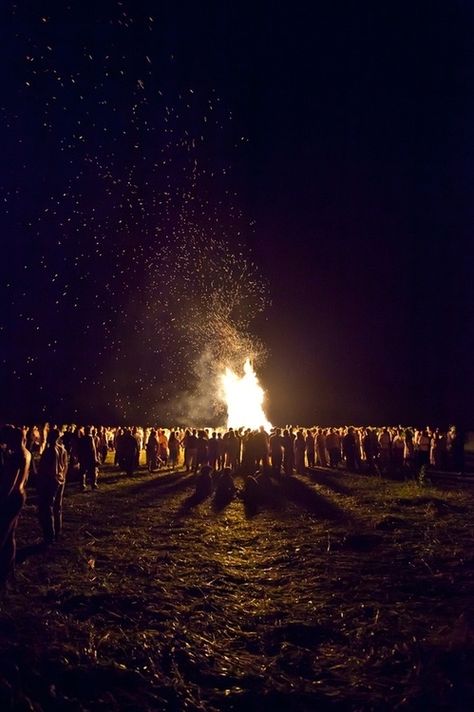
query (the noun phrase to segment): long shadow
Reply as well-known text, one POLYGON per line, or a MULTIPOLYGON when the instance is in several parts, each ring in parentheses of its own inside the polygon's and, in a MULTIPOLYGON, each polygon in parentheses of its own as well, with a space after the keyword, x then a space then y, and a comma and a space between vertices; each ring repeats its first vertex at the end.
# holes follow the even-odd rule
POLYGON ((244 511, 246 519, 252 519, 257 515, 263 510, 263 506, 259 503, 244 499, 243 502, 244 507, 244 511))
POLYGON ((213 498, 212 505, 213 510, 215 513, 219 513, 229 505, 236 497, 236 493, 229 493, 225 492, 220 494, 217 490, 213 498))
POLYGON ((143 496, 154 492, 167 493, 187 487, 194 482, 196 476, 194 473, 188 474, 181 471, 176 471, 146 479, 132 483, 122 491, 115 493, 119 497, 129 497, 134 495, 143 496))
POLYGON ((210 497, 211 493, 201 492, 194 492, 183 500, 175 515, 176 519, 186 515, 189 511, 203 502, 210 497))
POLYGON ((244 506, 245 515, 248 519, 252 518, 264 510, 282 510, 285 506, 285 501, 284 492, 281 486, 281 481, 272 477, 258 477, 259 488, 257 491, 247 492, 245 488, 241 494, 244 506))
POLYGON ((352 495, 352 490, 346 485, 337 480, 335 476, 327 472, 318 469, 308 468, 307 473, 308 477, 313 481, 324 485, 340 494, 347 495, 352 495))
MULTIPOLYGON (((144 482, 153 482, 158 479, 163 482, 167 481, 168 475, 155 475, 151 480, 148 471, 142 467, 134 471, 133 475, 129 476, 124 472, 118 470, 115 466, 99 470, 98 480, 99 488, 105 489, 118 483, 124 483, 129 486, 128 492, 133 492, 134 487, 140 488, 144 482), (146 480, 140 479, 146 477, 146 480)), ((80 478, 76 476, 71 477, 67 476, 66 492, 68 497, 82 494, 80 487, 80 478)), ((168 474, 174 477, 179 473, 172 472, 168 474)))
POLYGON ((337 521, 342 521, 355 523, 355 519, 354 515, 331 501, 316 491, 308 484, 296 476, 287 476, 282 479, 282 488, 285 495, 294 502, 322 518, 337 521))

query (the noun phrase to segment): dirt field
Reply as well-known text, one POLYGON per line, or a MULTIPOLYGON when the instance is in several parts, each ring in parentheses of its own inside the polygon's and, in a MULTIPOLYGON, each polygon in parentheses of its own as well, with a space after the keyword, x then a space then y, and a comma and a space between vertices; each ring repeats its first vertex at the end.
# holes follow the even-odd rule
POLYGON ((259 511, 248 511, 239 497, 219 511, 211 497, 196 505, 192 498, 194 478, 181 473, 137 474, 131 479, 106 468, 98 492, 79 493, 77 483, 68 485, 64 508, 65 527, 62 541, 46 550, 34 545, 41 540, 32 488, 18 531, 19 561, 14 579, 0 611, 0 710, 9 710, 301 710, 472 710, 474 706, 474 566, 473 489, 458 491, 349 475, 295 477, 274 488, 259 511))

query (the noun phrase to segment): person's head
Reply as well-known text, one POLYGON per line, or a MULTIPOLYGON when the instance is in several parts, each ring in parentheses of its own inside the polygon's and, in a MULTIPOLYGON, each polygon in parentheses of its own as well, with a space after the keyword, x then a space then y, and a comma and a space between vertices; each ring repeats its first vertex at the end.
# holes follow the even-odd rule
POLYGON ((213 470, 213 468, 209 465, 204 465, 201 467, 200 474, 206 477, 208 477, 212 476, 213 470))
POLYGON ((23 443, 24 438, 22 430, 12 425, 4 425, 0 430, 0 445, 4 446, 9 450, 19 450, 23 443))
POLYGON ((54 446, 57 442, 60 436, 60 432, 57 428, 53 428, 49 430, 47 439, 47 443, 54 446))

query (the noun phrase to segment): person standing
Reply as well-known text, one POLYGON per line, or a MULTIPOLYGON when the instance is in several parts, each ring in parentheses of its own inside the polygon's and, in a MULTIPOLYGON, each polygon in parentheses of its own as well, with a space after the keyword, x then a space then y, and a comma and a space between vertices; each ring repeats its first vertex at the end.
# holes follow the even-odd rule
POLYGON ((283 458, 283 450, 281 430, 279 428, 275 428, 269 440, 271 457, 272 467, 273 474, 279 477, 281 474, 281 470, 283 458))
POLYGON ((98 489, 97 481, 98 471, 97 467, 98 463, 96 448, 93 436, 92 437, 90 425, 84 428, 84 435, 78 439, 78 454, 81 482, 81 487, 82 491, 86 491, 86 485, 88 479, 92 489, 98 489))
POLYGON ((180 445, 179 440, 175 431, 171 430, 168 443, 170 466, 171 470, 175 470, 178 468, 179 456, 180 445))
POLYGON ((26 498, 25 489, 28 478, 31 461, 31 455, 24 445, 24 439, 22 431, 8 424, 0 429, 0 587, 3 588, 6 584, 8 577, 14 568, 16 549, 15 533, 20 513, 26 498))
POLYGON ((62 504, 68 464, 68 457, 66 449, 59 441, 60 434, 58 429, 51 429, 48 434, 46 446, 39 463, 37 481, 38 505, 38 514, 43 533, 44 543, 50 544, 59 539, 62 527, 62 504))
POLYGON ((316 439, 317 464, 322 467, 327 467, 327 460, 326 439, 326 435, 322 428, 318 428, 316 439))
POLYGON ((156 470, 158 466, 159 454, 159 445, 156 430, 151 428, 146 445, 146 460, 148 472, 151 473, 156 470))
POLYGON ((378 438, 379 443, 380 447, 379 452, 379 460, 382 470, 386 470, 390 467, 391 461, 391 438, 390 433, 387 427, 384 427, 378 438))
POLYGON ((306 455, 308 467, 314 467, 315 463, 315 428, 307 430, 306 441, 306 455))
POLYGON ((430 462, 431 442, 431 436, 428 428, 424 428, 421 432, 418 437, 417 442, 417 464, 420 469, 423 466, 429 466, 430 462))
POLYGON ((268 467, 269 461, 269 437, 262 425, 257 432, 256 430, 254 437, 255 453, 255 463, 257 467, 263 466, 262 468, 268 467))
POLYGON ((294 463, 294 451, 293 440, 289 429, 285 429, 283 432, 282 442, 283 448, 283 467, 285 475, 289 476, 293 475, 294 463))
POLYGON ((405 446, 405 442, 402 429, 398 428, 392 442, 392 461, 394 466, 397 471, 401 471, 403 467, 404 461, 405 446))
POLYGON ((197 472, 198 467, 202 467, 209 464, 208 455, 208 443, 205 430, 201 430, 198 432, 197 447, 197 454, 196 461, 195 472, 197 472))
POLYGON ((356 440, 354 434, 354 427, 349 427, 346 434, 344 436, 342 442, 342 447, 347 469, 352 472, 356 471, 356 440))
POLYGON ((129 478, 133 475, 139 455, 139 446, 137 440, 134 436, 129 428, 127 428, 124 434, 122 443, 123 455, 123 468, 129 478))
POLYGON ((326 439, 326 443, 327 449, 329 453, 330 465, 331 468, 337 468, 339 464, 341 457, 341 449, 340 438, 335 428, 331 428, 329 434, 326 439))
POLYGON ((294 441, 294 447, 295 465, 297 474, 305 474, 305 461, 306 443, 304 435, 304 432, 301 428, 297 433, 296 437, 294 441))
POLYGON ((208 451, 209 463, 215 472, 219 469, 219 462, 218 464, 219 457, 219 442, 217 438, 217 432, 213 430, 211 437, 208 442, 208 451))

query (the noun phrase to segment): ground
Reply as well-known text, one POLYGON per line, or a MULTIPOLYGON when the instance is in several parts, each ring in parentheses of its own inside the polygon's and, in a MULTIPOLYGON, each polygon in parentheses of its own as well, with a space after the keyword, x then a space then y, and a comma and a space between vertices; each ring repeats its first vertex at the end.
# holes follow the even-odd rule
POLYGON ((130 479, 106 466, 97 492, 80 493, 77 483, 68 484, 64 507, 64 537, 47 551, 35 546, 41 539, 32 487, 18 530, 19 563, 0 612, 0 710, 262 710, 470 710, 474 708, 474 619, 471 612, 474 592, 473 489, 433 489, 428 483, 398 482, 346 474, 297 476, 274 488, 261 508, 249 511, 239 497, 220 509, 211 498, 195 503, 193 477, 180 473, 137 473, 130 479))

